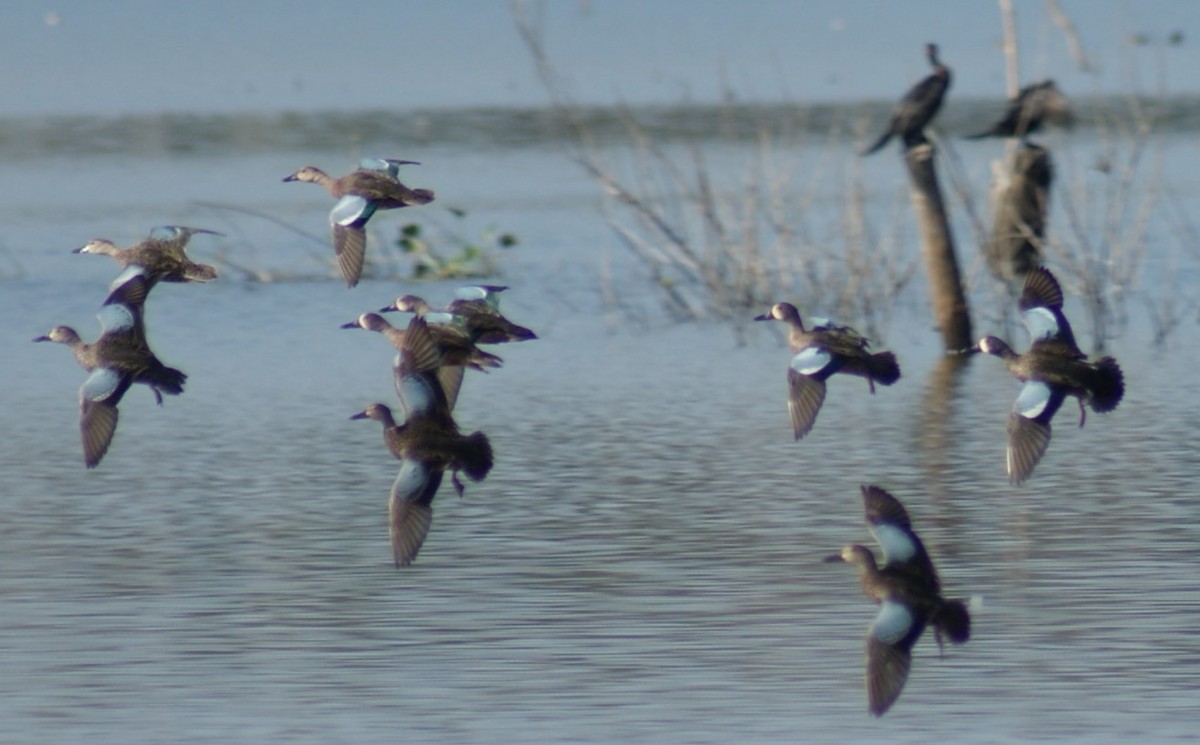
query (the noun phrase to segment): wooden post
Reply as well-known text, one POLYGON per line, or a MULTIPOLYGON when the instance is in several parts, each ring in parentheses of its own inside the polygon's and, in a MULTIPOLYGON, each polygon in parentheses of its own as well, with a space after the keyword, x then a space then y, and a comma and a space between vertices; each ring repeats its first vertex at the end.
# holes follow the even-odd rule
POLYGON ((998 279, 1009 280, 1019 277, 1041 263, 1043 241, 1047 219, 1050 189, 1053 177, 1053 164, 1049 151, 1036 144, 1027 143, 1004 160, 993 163, 993 228, 985 249, 985 256, 990 270, 998 279))
POLYGON ((934 164, 935 148, 927 142, 908 149, 904 154, 911 182, 911 194, 922 239, 922 248, 931 294, 936 324, 942 335, 944 348, 948 351, 960 350, 972 345, 972 332, 968 305, 963 288, 953 240, 947 218, 934 164))

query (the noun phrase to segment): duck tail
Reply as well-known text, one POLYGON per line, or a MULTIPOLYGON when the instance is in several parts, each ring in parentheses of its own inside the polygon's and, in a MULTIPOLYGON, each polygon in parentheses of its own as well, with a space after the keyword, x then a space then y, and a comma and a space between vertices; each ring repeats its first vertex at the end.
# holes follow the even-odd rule
POLYGON ((1106 412, 1114 410, 1122 399, 1124 392, 1124 386, 1123 373, 1114 358, 1105 356, 1096 363, 1096 373, 1091 392, 1091 404, 1093 409, 1098 412, 1106 412))
POLYGON ((201 264, 193 264, 185 268, 183 275, 184 281, 191 282, 207 282, 218 278, 218 272, 216 268, 209 265, 201 264))
POLYGON ((477 343, 488 344, 498 344, 534 340, 538 338, 533 331, 525 327, 510 323, 502 328, 492 329, 482 332, 478 337, 472 340, 477 343))
POLYGON ((967 642, 970 637, 970 616, 965 603, 959 600, 945 600, 932 619, 932 623, 939 632, 943 633, 955 644, 961 644, 967 642))
POLYGON ((187 378, 186 372, 159 364, 159 366, 150 373, 153 387, 162 393, 173 395, 178 395, 182 393, 184 384, 187 378))
POLYGON ((493 466, 493 452, 489 440, 484 433, 477 431, 466 437, 461 454, 461 461, 462 469, 472 481, 478 482, 485 478, 493 466))
POLYGON ((500 368, 503 364, 503 359, 499 356, 480 349, 474 348, 471 359, 473 363, 472 367, 481 370, 485 368, 500 368))
POLYGON ((900 368, 894 353, 887 351, 871 354, 869 366, 871 379, 883 385, 893 385, 901 376, 900 368))
POLYGON ((528 328, 513 323, 509 331, 509 332, 514 341, 522 341, 533 340, 538 338, 535 332, 528 328))

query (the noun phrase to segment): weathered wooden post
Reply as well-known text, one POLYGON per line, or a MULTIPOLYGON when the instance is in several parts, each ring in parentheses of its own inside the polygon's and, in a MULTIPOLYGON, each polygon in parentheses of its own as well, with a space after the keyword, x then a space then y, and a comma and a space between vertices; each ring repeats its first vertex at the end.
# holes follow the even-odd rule
POLYGON ((968 305, 962 283, 952 235, 947 218, 934 163, 935 149, 931 143, 926 142, 906 149, 905 160, 910 176, 912 199, 922 239, 922 250, 927 272, 936 324, 942 336, 944 348, 948 351, 964 349, 972 345, 972 332, 968 305))
POLYGON ((1050 189, 1053 177, 1053 165, 1050 152, 1041 146, 1028 142, 1004 159, 993 164, 993 225, 991 235, 983 250, 990 270, 999 279, 1012 280, 1040 264, 1043 253, 1042 248, 1047 220, 1050 189))

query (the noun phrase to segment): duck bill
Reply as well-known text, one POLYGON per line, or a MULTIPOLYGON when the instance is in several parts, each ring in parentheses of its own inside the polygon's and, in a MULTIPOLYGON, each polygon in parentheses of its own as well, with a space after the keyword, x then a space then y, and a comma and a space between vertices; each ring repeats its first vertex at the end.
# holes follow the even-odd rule
POLYGON ((840 552, 839 553, 827 556, 823 559, 823 563, 844 563, 845 560, 840 552))
POLYGON ((377 312, 382 313, 396 312, 397 310, 394 305, 390 305, 392 306, 387 306, 379 309, 377 312))
POLYGON ((361 411, 348 418, 351 420, 359 420, 368 418, 368 415, 366 411, 361 411))
POLYGON ((361 328, 360 323, 356 320, 351 322, 345 323, 340 325, 340 328, 345 329, 361 328))
POLYGON ((33 342, 49 342, 53 340, 47 335, 42 335, 32 339, 33 342))
POLYGON ((759 314, 752 319, 755 321, 767 321, 774 320, 770 314, 759 314))

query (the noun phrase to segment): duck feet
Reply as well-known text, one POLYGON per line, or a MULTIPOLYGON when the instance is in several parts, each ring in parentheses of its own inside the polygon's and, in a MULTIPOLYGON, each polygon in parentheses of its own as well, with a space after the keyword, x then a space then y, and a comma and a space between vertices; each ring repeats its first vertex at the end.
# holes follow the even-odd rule
POLYGON ((1084 425, 1086 420, 1086 409, 1082 398, 1077 399, 1079 405, 1080 411, 1080 417, 1079 426, 1081 429, 1084 425))
POLYGON ((458 472, 454 471, 452 474, 452 483, 459 497, 463 496, 465 488, 458 476, 458 472))

